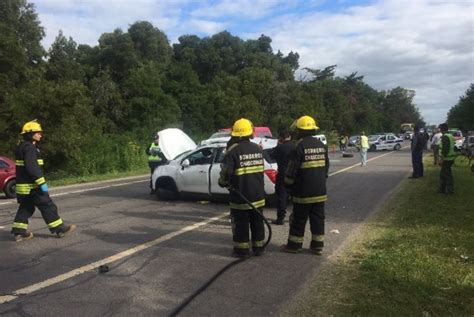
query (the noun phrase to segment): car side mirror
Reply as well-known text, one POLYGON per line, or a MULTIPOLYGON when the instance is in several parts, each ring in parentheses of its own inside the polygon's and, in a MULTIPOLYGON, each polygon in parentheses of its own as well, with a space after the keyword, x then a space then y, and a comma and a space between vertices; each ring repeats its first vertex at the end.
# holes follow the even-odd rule
POLYGON ((184 169, 185 168, 186 168, 190 166, 190 162, 189 159, 185 159, 181 164, 183 171, 184 169))

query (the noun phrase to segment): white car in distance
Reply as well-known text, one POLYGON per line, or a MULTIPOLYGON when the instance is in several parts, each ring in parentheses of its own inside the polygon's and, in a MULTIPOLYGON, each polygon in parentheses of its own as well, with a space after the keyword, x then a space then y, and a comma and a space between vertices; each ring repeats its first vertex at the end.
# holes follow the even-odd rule
MULTIPOLYGON (((166 164, 158 166, 155 170, 152 176, 152 186, 158 198, 164 200, 174 200, 189 197, 205 199, 207 200, 228 195, 228 189, 219 187, 218 182, 221 169, 221 163, 223 159, 227 142, 231 138, 216 138, 214 142, 210 141, 205 144, 198 146, 182 131, 178 129, 166 129, 158 132, 159 136, 160 147, 164 154, 169 160, 166 164)), ((259 138, 253 138, 251 141, 258 144, 262 147, 264 154, 264 189, 267 197, 274 194, 274 189, 277 173, 277 164, 269 157, 269 151, 277 145, 277 139, 259 138)))

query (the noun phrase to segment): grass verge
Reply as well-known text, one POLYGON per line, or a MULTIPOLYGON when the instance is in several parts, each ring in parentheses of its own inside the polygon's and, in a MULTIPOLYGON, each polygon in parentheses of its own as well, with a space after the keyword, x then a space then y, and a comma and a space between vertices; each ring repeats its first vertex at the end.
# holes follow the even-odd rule
POLYGON ((455 195, 437 194, 439 172, 439 168, 430 166, 425 169, 425 178, 415 180, 407 180, 385 206, 366 223, 361 228, 355 238, 335 260, 330 260, 330 265, 325 265, 315 278, 304 299, 298 300, 297 307, 286 313, 292 316, 465 316, 474 316, 474 174, 466 167, 454 167, 455 195))
MULTIPOLYGON (((49 185, 53 187, 58 186, 62 186, 66 185, 93 182, 118 178, 133 176, 141 175, 145 175, 150 173, 149 167, 144 167, 144 168, 131 171, 124 172, 108 173, 109 174, 92 175, 76 177, 64 177, 56 179, 47 179, 49 185)), ((48 175, 45 176, 48 177, 48 175)))

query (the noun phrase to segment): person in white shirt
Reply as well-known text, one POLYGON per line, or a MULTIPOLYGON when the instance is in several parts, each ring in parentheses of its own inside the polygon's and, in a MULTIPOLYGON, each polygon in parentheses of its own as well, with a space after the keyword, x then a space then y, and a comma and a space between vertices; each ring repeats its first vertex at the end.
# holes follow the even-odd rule
POLYGON ((437 165, 439 161, 439 150, 442 134, 438 128, 436 132, 432 137, 431 140, 431 149, 433 150, 434 160, 434 164, 437 165))

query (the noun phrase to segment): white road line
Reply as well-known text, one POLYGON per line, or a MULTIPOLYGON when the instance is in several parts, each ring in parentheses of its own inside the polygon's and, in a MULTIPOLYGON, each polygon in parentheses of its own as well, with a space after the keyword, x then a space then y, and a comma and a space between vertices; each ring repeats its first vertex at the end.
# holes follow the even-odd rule
MULTIPOLYGON (((361 165, 361 163, 357 163, 350 166, 332 173, 329 173, 328 176, 332 176, 343 172, 353 168, 361 165)), ((390 152, 372 158, 367 160, 369 162, 377 159, 391 154, 395 152, 390 152)))
MULTIPOLYGON (((132 255, 136 253, 147 249, 182 234, 196 229, 223 218, 228 215, 228 211, 218 216, 210 218, 206 220, 183 228, 177 231, 167 234, 162 237, 156 239, 137 246, 100 260, 83 266, 68 272, 35 284, 13 291, 12 294, 0 296, 0 304, 2 304, 15 300, 21 295, 27 295, 45 288, 59 283, 79 275, 83 273, 91 271, 98 268, 99 266, 111 263, 132 255)), ((121 186, 136 183, 143 181, 134 181, 136 182, 113 184, 114 185, 93 188, 57 194, 52 196, 57 196, 75 193, 79 193, 89 191, 117 186, 121 186)), ((353 165, 338 171, 328 174, 331 176, 341 173, 360 165, 359 163, 353 165)), ((367 161, 372 161, 391 154, 394 152, 390 152, 370 159, 367 161)))
POLYGON ((206 220, 183 228, 177 231, 169 233, 161 237, 121 252, 111 256, 89 264, 60 275, 15 291, 8 295, 0 296, 0 304, 2 304, 15 300, 21 295, 27 295, 45 288, 59 283, 86 272, 92 271, 100 266, 114 262, 164 242, 184 233, 191 231, 223 218, 230 213, 226 212, 218 216, 210 218, 206 220))
MULTIPOLYGON (((72 194, 76 194, 91 191, 102 189, 127 185, 144 182, 148 179, 144 179, 139 181, 127 182, 115 184, 104 186, 76 190, 65 192, 53 194, 49 195, 52 197, 62 196, 72 194)), ((15 199, 10 201, 0 203, 0 205, 15 204, 17 203, 15 199)))

